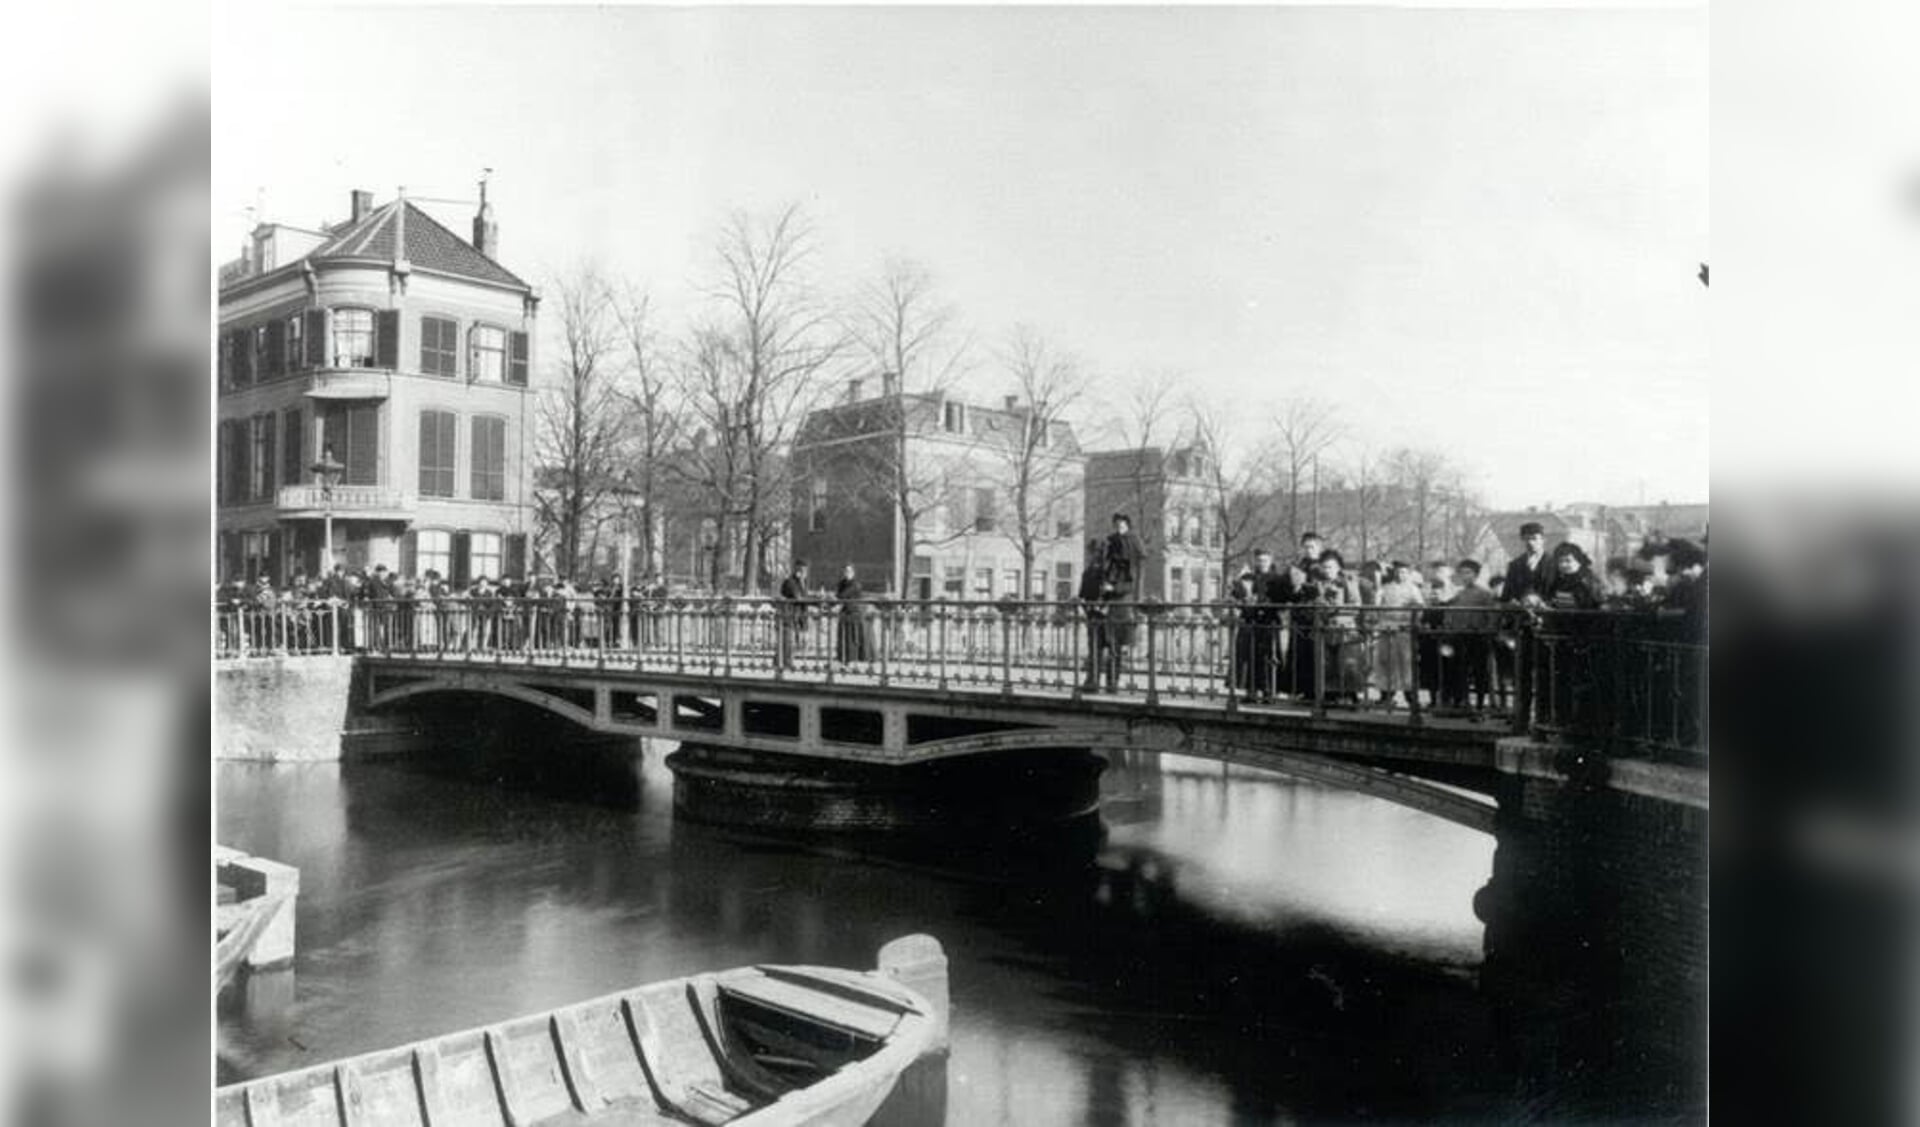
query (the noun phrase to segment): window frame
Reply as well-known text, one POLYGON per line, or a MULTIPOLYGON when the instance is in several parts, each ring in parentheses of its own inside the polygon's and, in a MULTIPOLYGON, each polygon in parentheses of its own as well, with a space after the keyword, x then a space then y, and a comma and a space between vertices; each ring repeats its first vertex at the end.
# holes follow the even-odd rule
POLYGON ((468 534, 469 573, 476 578, 483 576, 496 582, 503 577, 501 573, 505 563, 505 534, 490 530, 475 530, 468 534), (484 538, 492 538, 494 545, 494 552, 483 552, 482 545, 484 538), (480 564, 487 559, 494 561, 491 569, 483 568, 480 564))
POLYGON ((437 528, 418 528, 414 531, 414 566, 416 577, 424 578, 429 570, 436 570, 443 580, 451 581, 452 571, 453 536, 452 530, 437 528), (427 548, 428 537, 444 537, 444 548, 437 552, 427 548), (436 567, 431 561, 437 557, 444 561, 436 567))
POLYGON ((329 337, 327 353, 332 369, 374 369, 378 362, 378 311, 368 306, 339 306, 331 309, 327 324, 329 337), (348 318, 365 316, 365 361, 357 363, 342 349, 342 343, 349 333, 357 337, 360 331, 347 329, 348 318))
POLYGON ((511 331, 502 326, 488 322, 477 322, 469 327, 467 344, 468 362, 467 374, 469 382, 507 385, 508 355, 511 331), (498 334, 497 367, 490 377, 480 359, 482 353, 481 338, 484 333, 498 334))
POLYGON ((283 318, 282 347, 282 374, 290 374, 305 369, 305 341, 304 337, 305 309, 293 313, 283 318))

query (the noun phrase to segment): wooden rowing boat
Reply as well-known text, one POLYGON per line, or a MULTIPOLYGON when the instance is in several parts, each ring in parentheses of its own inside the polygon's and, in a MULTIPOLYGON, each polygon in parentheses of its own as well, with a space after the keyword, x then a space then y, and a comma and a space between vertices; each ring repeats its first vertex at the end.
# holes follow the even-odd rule
POLYGON ((398 1127, 590 1124, 641 1127, 658 1124, 857 1125, 872 1118, 910 1065, 945 1045, 945 960, 934 940, 920 935, 889 944, 882 955, 910 943, 922 968, 937 958, 939 980, 914 991, 885 970, 865 972, 810 966, 753 966, 637 987, 543 1013, 218 1089, 215 1122, 222 1127, 398 1127))

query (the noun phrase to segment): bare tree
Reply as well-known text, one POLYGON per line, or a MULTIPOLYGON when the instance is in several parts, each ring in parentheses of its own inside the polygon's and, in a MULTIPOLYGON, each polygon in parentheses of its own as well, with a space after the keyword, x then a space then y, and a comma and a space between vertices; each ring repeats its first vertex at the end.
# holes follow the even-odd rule
POLYGON ((539 483, 535 491, 537 520, 554 548, 556 571, 573 579, 587 563, 587 551, 604 513, 602 504, 615 486, 628 421, 619 387, 618 328, 611 288, 599 270, 588 264, 558 281, 557 288, 562 349, 557 380, 541 393, 536 412, 535 453, 539 483))
POLYGON ((907 593, 913 554, 920 545, 926 516, 946 501, 957 470, 952 458, 911 458, 909 436, 915 423, 910 407, 923 396, 952 392, 969 367, 972 337, 961 330, 957 310, 938 295, 932 276, 922 265, 907 259, 891 259, 880 275, 860 291, 852 314, 854 338, 863 357, 879 371, 883 403, 858 418, 872 436, 850 445, 850 462, 861 494, 883 498, 894 520, 892 584, 898 593, 907 593))
POLYGON ((1395 489, 1404 499, 1403 526, 1408 531, 1396 541, 1395 550, 1402 553, 1410 546, 1416 559, 1424 562, 1435 525, 1436 493, 1441 481, 1453 471, 1445 456, 1434 451, 1401 446, 1392 452, 1387 459, 1387 469, 1395 489))
POLYGON ((660 506, 663 481, 662 467, 680 435, 680 418, 676 408, 673 379, 654 328, 650 296, 631 281, 621 288, 615 308, 628 375, 622 395, 629 424, 627 449, 623 451, 622 494, 628 526, 632 528, 638 515, 639 539, 637 547, 649 570, 662 568, 660 506))
POLYGON ((1230 582, 1236 560, 1278 531, 1280 516, 1270 485, 1278 459, 1273 442, 1250 439, 1242 430, 1242 415, 1230 404, 1194 397, 1186 405, 1194 441, 1210 452, 1206 462, 1208 504, 1224 582, 1230 582))
POLYGON ((847 337, 817 296, 807 276, 814 248, 810 228, 796 203, 763 220, 736 212, 718 235, 716 279, 709 293, 714 305, 713 320, 696 330, 680 369, 680 388, 689 420, 708 429, 714 440, 708 452, 687 461, 687 470, 718 513, 720 542, 715 559, 732 558, 732 537, 739 535, 740 589, 756 590, 762 575, 770 573, 767 546, 790 517, 792 492, 787 449, 796 429, 821 392, 830 367, 847 352, 847 337))
POLYGON ((1291 543, 1298 543, 1303 530, 1300 518, 1300 501, 1304 487, 1312 480, 1317 462, 1340 438, 1344 429, 1334 407, 1317 399, 1295 396, 1285 400, 1273 418, 1278 468, 1283 475, 1287 502, 1286 517, 1287 533, 1291 543))
POLYGON ((1149 554, 1156 549, 1154 521, 1145 518, 1156 508, 1149 487, 1166 476, 1166 458, 1182 440, 1180 412, 1174 407, 1182 375, 1166 369, 1135 382, 1117 413, 1108 419, 1105 429, 1120 449, 1114 465, 1126 489, 1126 510, 1137 515, 1137 533, 1149 554))
POLYGON ((1054 539, 1063 506, 1079 495, 1085 485, 1068 418, 1086 392, 1088 379, 1076 359, 1055 349, 1029 326, 1015 327, 1000 357, 1014 392, 1009 411, 986 446, 998 463, 999 480, 1011 504, 1011 524, 1002 524, 1002 531, 1020 552, 1022 594, 1033 591, 1034 563, 1041 539, 1054 539))

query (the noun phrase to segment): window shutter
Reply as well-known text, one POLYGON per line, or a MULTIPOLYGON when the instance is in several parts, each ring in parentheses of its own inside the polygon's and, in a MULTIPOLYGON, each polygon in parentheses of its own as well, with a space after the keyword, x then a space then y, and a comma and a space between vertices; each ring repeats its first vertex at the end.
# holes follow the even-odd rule
POLYGON ((305 339, 306 365, 311 368, 326 367, 327 333, 327 311, 320 309, 306 311, 305 339))
POLYGON ((230 501, 230 490, 232 471, 231 462, 232 456, 230 434, 231 423, 223 420, 218 425, 216 437, 216 504, 225 505, 230 501))
POLYGON ((283 535, 281 531, 276 530, 266 533, 267 550, 266 574, 276 586, 284 584, 283 559, 283 535))
POLYGON ((511 332, 509 336, 509 352, 507 370, 507 383, 518 386, 527 386, 530 363, 530 346, 529 335, 524 332, 511 332))
POLYGON ((399 365, 399 312, 395 310, 382 310, 377 313, 375 332, 375 366, 387 369, 397 369, 399 365))
POLYGON ((523 579, 526 571, 526 560, 527 538, 524 533, 513 533, 506 536, 503 566, 503 574, 523 579))
POLYGON ((220 333, 217 337, 217 387, 221 389, 232 387, 234 378, 232 333, 220 333))
POLYGON ((275 493, 275 479, 278 466, 276 455, 276 431, 274 415, 270 413, 260 417, 265 444, 261 455, 263 464, 261 474, 262 496, 256 500, 271 499, 275 493))
POLYGON ((417 536, 414 530, 408 530, 401 536, 399 548, 399 571, 402 576, 414 577, 417 569, 417 536))
POLYGON ((283 412, 284 429, 281 485, 299 484, 305 477, 305 437, 303 431, 304 412, 297 406, 283 412))
POLYGON ((468 531, 457 531, 451 535, 451 553, 452 583, 457 587, 464 587, 470 580, 470 567, 471 563, 470 550, 471 537, 468 531))
POLYGON ((283 375, 286 370, 283 366, 286 343, 285 324, 284 319, 276 318, 267 325, 267 350, 265 359, 266 375, 283 375))
POLYGON ((251 329, 242 329, 235 332, 234 369, 234 381, 237 386, 247 386, 254 382, 253 350, 251 344, 251 329))
POLYGON ((439 463, 437 413, 429 410, 420 412, 418 437, 419 449, 418 459, 419 469, 417 489, 422 496, 433 496, 437 490, 435 469, 439 463))
POLYGON ((347 469, 343 479, 346 484, 361 485, 378 485, 379 423, 378 409, 374 407, 353 407, 347 414, 347 447, 344 459, 347 469))

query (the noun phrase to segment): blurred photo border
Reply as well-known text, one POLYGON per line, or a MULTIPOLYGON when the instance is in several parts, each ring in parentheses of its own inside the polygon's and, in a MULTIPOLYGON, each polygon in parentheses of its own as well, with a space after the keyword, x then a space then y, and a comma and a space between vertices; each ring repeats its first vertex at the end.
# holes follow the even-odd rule
MULTIPOLYGON (((244 43, 244 6, 41 4, 15 17, 4 90, 5 223, 0 226, 0 345, 8 359, 5 626, 12 731, 0 760, 7 902, 0 929, 10 968, 0 1073, 0 1123, 204 1123, 212 1089, 213 1021, 204 977, 210 962, 209 592, 212 262, 207 172, 219 103, 213 52, 244 43)), ((1920 7, 1907 0, 1746 1, 1713 5, 1711 302, 1720 613, 1718 808, 1714 815, 1713 1108, 1729 1122, 1897 1123, 1920 1114, 1913 909, 1920 868, 1914 797, 1915 606, 1920 589, 1920 192, 1920 7)))

